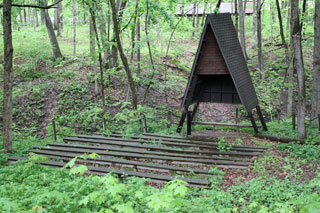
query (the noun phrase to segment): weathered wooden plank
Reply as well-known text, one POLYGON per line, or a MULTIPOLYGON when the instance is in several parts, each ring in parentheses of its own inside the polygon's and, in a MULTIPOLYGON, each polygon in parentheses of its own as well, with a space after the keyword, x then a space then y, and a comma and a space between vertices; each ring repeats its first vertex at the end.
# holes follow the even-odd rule
MULTIPOLYGON (((186 173, 192 172, 196 174, 202 174, 209 175, 209 174, 208 170, 192 168, 175 166, 164 165, 162 164, 151 163, 136 161, 129 160, 125 160, 118 158, 112 158, 100 157, 93 160, 87 159, 86 162, 94 164, 98 164, 105 165, 106 163, 110 164, 127 165, 137 166, 137 168, 142 167, 146 167, 152 169, 159 169, 173 171, 178 171, 186 173)), ((57 151, 47 151, 35 149, 29 151, 31 152, 52 158, 54 158, 61 157, 67 159, 65 160, 70 160, 75 157, 80 156, 79 155, 72 153, 68 153, 57 151)))
MULTIPOLYGON (((213 150, 217 150, 218 144, 216 143, 211 143, 200 142, 200 143, 193 141, 182 140, 180 141, 177 139, 173 139, 178 142, 173 142, 171 141, 173 140, 164 138, 165 139, 160 139, 157 137, 149 137, 139 136, 131 138, 131 139, 119 137, 107 137, 94 135, 90 136, 86 135, 80 135, 79 138, 89 138, 102 140, 115 141, 127 142, 140 143, 151 143, 155 144, 160 143, 163 145, 170 146, 182 147, 195 148, 203 148, 213 150)), ((261 148, 250 147, 232 146, 230 151, 234 151, 255 152, 263 152, 266 148, 261 149, 261 148)))
MULTIPOLYGON (((161 138, 164 140, 164 138, 167 138, 171 140, 171 138, 181 140, 181 142, 184 141, 188 143, 195 143, 213 145, 217 145, 218 138, 213 138, 209 139, 196 137, 195 136, 191 137, 186 137, 176 136, 157 134, 149 133, 145 133, 142 135, 154 137, 161 138), (190 141, 192 142, 189 142, 190 141)), ((241 146, 236 145, 232 147, 235 148, 240 148, 247 149, 245 148, 252 149, 258 149, 262 151, 266 150, 267 149, 266 147, 258 146, 245 146, 239 145, 241 146)), ((111 135, 116 135, 114 134, 113 134, 111 135)))
POLYGON ((189 158, 194 158, 198 159, 199 158, 204 159, 225 160, 239 161, 246 162, 253 162, 253 159, 241 158, 222 157, 216 156, 199 155, 199 154, 195 155, 189 154, 171 153, 165 152, 159 152, 140 149, 135 148, 119 147, 105 145, 97 146, 92 146, 75 144, 55 143, 50 143, 47 145, 51 146, 55 146, 64 147, 69 148, 67 147, 86 149, 109 151, 117 151, 130 153, 149 154, 164 156, 182 157, 189 158))
MULTIPOLYGON (((94 173, 104 175, 108 173, 112 172, 120 176, 125 175, 130 176, 134 176, 144 178, 149 178, 153 180, 168 181, 170 181, 176 179, 180 179, 185 181, 189 183, 190 184, 197 186, 209 186, 210 183, 207 180, 203 179, 199 179, 185 178, 175 177, 167 175, 154 174, 148 173, 137 172, 124 170, 112 169, 107 168, 99 167, 88 166, 88 170, 89 170, 91 174, 94 173)), ((40 161, 41 164, 44 165, 52 167, 60 168, 64 166, 66 164, 65 163, 53 161, 40 161)), ((17 157, 11 157, 7 160, 11 161, 26 160, 27 160, 27 158, 17 157)))
MULTIPOLYGON (((49 150, 60 151, 77 153, 81 154, 88 153, 96 153, 100 155, 107 156, 112 156, 130 158, 152 159, 157 160, 175 161, 188 162, 193 163, 197 163, 217 165, 234 165, 247 166, 251 164, 248 162, 239 162, 222 160, 200 159, 195 159, 179 157, 174 157, 160 156, 148 154, 126 153, 123 152, 105 151, 96 150, 88 149, 70 148, 50 147, 41 147, 42 150, 49 150)), ((40 148, 38 147, 34 146, 36 147, 34 148, 40 148)))
MULTIPOLYGON (((260 152, 233 152, 231 151, 227 152, 213 151, 217 149, 209 150, 186 150, 182 150, 165 147, 157 146, 153 145, 153 146, 148 145, 150 149, 166 151, 170 152, 187 153, 197 153, 215 155, 219 155, 240 156, 257 156, 261 154, 260 152)), ((147 145, 139 144, 131 142, 113 142, 106 139, 102 140, 94 139, 71 138, 64 138, 64 141, 67 142, 85 143, 98 144, 105 144, 118 146, 139 147, 143 148, 147 148, 147 145)))
POLYGON ((237 124, 227 123, 211 122, 203 122, 195 121, 191 123, 196 124, 203 125, 218 126, 233 127, 246 128, 252 128, 252 125, 245 125, 237 124))

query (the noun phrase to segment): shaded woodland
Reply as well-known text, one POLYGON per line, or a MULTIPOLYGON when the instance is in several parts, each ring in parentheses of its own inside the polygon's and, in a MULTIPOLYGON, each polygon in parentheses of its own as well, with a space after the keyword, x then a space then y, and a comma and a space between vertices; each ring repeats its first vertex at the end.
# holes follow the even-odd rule
MULTIPOLYGON (((53 206, 43 200, 39 203, 23 201, 16 207, 12 204, 13 211, 24 205, 26 210, 70 211, 77 212, 80 206, 89 211, 124 212, 143 212, 148 210, 155 212, 214 212, 222 209, 227 212, 256 212, 260 211, 311 212, 319 207, 320 105, 320 0, 211 0, 183 1, 125 0, 75 0, 41 1, 0 0, 1 21, 0 38, 0 137, 2 145, 0 156, 0 176, 7 172, 13 175, 0 181, 0 192, 6 192, 4 182, 20 182, 15 176, 21 171, 43 174, 56 174, 59 179, 57 183, 58 194, 50 193, 53 206), (186 183, 177 179, 165 185, 153 185, 137 178, 121 183, 110 175, 100 178, 114 188, 98 188, 100 179, 84 178, 80 170, 74 171, 76 176, 64 171, 58 174, 52 169, 38 165, 43 159, 39 153, 28 157, 29 150, 40 145, 46 145, 53 140, 61 143, 66 136, 102 134, 107 137, 116 133, 130 137, 149 133, 175 135, 182 114, 181 103, 194 61, 207 14, 230 12, 258 99, 262 114, 268 126, 268 131, 261 130, 261 134, 269 136, 256 138, 247 113, 242 105, 203 103, 196 107, 192 131, 196 136, 214 138, 220 152, 228 152, 237 146, 265 147, 265 153, 254 158, 255 162, 245 170, 238 170, 234 168, 200 167, 212 171, 211 189, 199 191, 185 187, 186 183), (19 163, 15 166, 8 166, 8 157, 17 156, 30 158, 31 167, 19 163), (81 188, 76 201, 63 196, 70 197, 77 184, 93 187, 87 190, 81 188), (70 191, 63 191, 63 182, 70 184, 70 191), (66 210, 57 204, 65 198, 66 210), (119 190, 119 194, 109 194, 108 190, 119 190), (133 188, 125 192, 124 188, 129 186, 133 188), (260 187, 259 193, 254 191, 260 187), (285 198, 281 198, 282 190, 285 198)), ((10 206, 19 194, 8 195, 0 199, 0 210, 5 209, 5 204, 10 206)), ((41 192, 48 189, 40 185, 42 176, 36 179, 41 192)), ((199 178, 194 174, 187 174, 182 178, 199 178)), ((180 135, 185 135, 187 130, 184 124, 180 135)), ((12 186, 11 190, 18 190, 18 186, 12 186)), ((254 117, 258 120, 258 114, 254 113, 254 117)))

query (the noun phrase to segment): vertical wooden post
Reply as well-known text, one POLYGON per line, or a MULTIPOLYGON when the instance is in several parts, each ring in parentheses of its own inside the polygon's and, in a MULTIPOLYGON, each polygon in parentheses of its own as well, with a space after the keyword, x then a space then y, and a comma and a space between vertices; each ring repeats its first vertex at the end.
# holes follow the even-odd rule
POLYGON ((259 133, 258 128, 254 119, 252 112, 248 112, 249 117, 251 121, 253 127, 256 134, 259 133))
POLYGON ((237 105, 236 110, 236 115, 235 122, 237 126, 236 125, 237 131, 238 136, 239 134, 239 125, 238 127, 239 119, 239 108, 237 105))
POLYGON ((191 128, 192 116, 192 112, 191 111, 187 111, 187 136, 191 136, 191 128))
POLYGON ((295 125, 296 127, 295 121, 296 123, 296 117, 295 112, 292 112, 292 129, 295 130, 295 125))
POLYGON ((186 111, 185 109, 182 113, 182 115, 180 119, 178 127, 176 131, 178 133, 180 133, 183 126, 183 124, 185 120, 186 116, 186 111))
POLYGON ((267 131, 268 130, 266 124, 266 123, 263 116, 259 105, 258 107, 257 105, 256 109, 260 120, 263 128, 263 130, 267 131))
POLYGON ((197 102, 194 107, 192 113, 192 121, 194 119, 198 110, 199 104, 199 102, 197 102))
POLYGON ((54 141, 57 141, 56 128, 55 120, 52 120, 53 132, 53 137, 54 141))

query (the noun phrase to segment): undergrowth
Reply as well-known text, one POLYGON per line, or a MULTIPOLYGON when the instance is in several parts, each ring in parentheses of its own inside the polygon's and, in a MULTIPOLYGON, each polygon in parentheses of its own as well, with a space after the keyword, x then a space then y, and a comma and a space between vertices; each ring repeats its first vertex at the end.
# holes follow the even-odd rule
POLYGON ((277 149, 285 151, 289 151, 291 156, 297 158, 303 158, 309 160, 319 160, 320 158, 320 146, 318 145, 301 145, 294 143, 291 143, 287 144, 279 144, 277 147, 277 149))
POLYGON ((161 189, 154 188, 146 184, 147 179, 135 178, 125 178, 125 182, 121 182, 111 174, 101 177, 90 175, 83 176, 85 169, 80 171, 77 166, 72 164, 69 172, 65 169, 55 169, 39 165, 37 160, 45 160, 34 155, 28 163, 16 163, 12 166, 0 167, 0 210, 4 212, 25 212, 29 211, 44 212, 166 212, 290 212, 314 212, 320 208, 320 176, 308 183, 293 183, 287 180, 281 181, 272 178, 262 177, 256 178, 244 184, 240 184, 224 191, 218 186, 222 179, 223 173, 216 173, 210 189, 204 189, 188 188, 185 182, 177 179, 169 182, 161 189))

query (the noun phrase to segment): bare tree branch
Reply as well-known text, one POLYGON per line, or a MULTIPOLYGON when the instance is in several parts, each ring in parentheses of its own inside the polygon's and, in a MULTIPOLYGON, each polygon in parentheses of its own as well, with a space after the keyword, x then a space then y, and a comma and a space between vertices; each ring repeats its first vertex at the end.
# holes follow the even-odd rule
MULTIPOLYGON (((64 0, 58 0, 57 2, 47 6, 43 6, 31 5, 23 5, 15 4, 11 4, 12 7, 19 7, 34 8, 41 9, 45 9, 58 8, 54 6, 56 5, 63 1, 64 0)), ((4 5, 0 5, 0 8, 4 7, 2 6, 4 5)))

